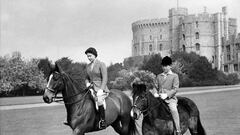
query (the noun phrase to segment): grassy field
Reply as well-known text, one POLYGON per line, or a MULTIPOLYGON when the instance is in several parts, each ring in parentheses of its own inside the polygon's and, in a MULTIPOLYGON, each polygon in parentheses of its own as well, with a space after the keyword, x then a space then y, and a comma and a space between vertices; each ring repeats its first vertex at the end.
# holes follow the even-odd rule
MULTIPOLYGON (((65 118, 66 113, 64 106, 54 106, 52 107, 38 107, 26 109, 5 110, 0 112, 0 134, 3 135, 57 135, 62 135, 71 134, 71 131, 69 127, 63 125, 62 122, 65 118)), ((207 93, 203 94, 191 95, 185 95, 192 99, 198 105, 201 115, 201 119, 202 123, 205 128, 208 135, 240 135, 240 104, 239 106, 240 98, 240 91, 229 91, 227 92, 207 93)), ((93 133, 89 133, 86 135, 115 135, 114 131, 110 128, 105 129, 107 130, 93 133)))

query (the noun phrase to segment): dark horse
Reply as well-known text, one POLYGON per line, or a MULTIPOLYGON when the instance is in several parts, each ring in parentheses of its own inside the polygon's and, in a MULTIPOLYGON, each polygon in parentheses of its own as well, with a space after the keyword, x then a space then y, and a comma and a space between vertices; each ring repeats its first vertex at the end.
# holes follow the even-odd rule
MULTIPOLYGON (((98 127, 99 115, 96 109, 90 90, 86 88, 84 89, 78 84, 81 83, 77 81, 71 76, 62 70, 60 66, 56 63, 49 76, 47 87, 45 91, 43 96, 43 100, 47 103, 53 102, 53 98, 55 97, 57 93, 61 91, 63 96, 63 99, 67 113, 67 120, 69 125, 72 129, 74 135, 84 135, 84 133, 101 130, 98 127)), ((122 135, 132 135, 136 133, 136 128, 135 121, 131 118, 130 113, 132 104, 130 98, 125 94, 119 90, 111 90, 111 91, 106 99, 106 110, 105 112, 106 116, 106 120, 107 126, 111 125, 118 134, 122 135)))
MULTIPOLYGON (((160 98, 155 98, 151 92, 146 89, 146 85, 142 84, 134 84, 133 87, 133 99, 134 105, 132 111, 133 115, 137 120, 139 116, 139 115, 143 113, 142 130, 143 135, 174 135, 175 125, 173 122, 172 115, 171 117, 170 111, 165 101, 160 98)), ((200 120, 199 111, 195 103, 191 100, 185 97, 177 97, 178 99, 178 109, 180 120, 180 124, 181 130, 183 135, 189 128, 191 135, 204 135, 206 134, 200 120)))

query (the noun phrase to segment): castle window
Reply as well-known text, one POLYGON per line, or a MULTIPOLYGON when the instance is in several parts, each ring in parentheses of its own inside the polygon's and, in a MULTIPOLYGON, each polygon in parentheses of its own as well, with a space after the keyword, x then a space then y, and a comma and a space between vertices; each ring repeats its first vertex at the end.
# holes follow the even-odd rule
POLYGON ((185 34, 183 34, 183 40, 185 40, 185 34))
POLYGON ((149 47, 149 51, 152 52, 153 50, 152 44, 150 44, 149 47))
POLYGON ((164 45, 160 44, 158 46, 158 51, 161 51, 162 50, 162 46, 164 45))
POLYGON ((228 65, 224 65, 224 72, 228 72, 228 65))
POLYGON ((226 51, 229 52, 230 52, 230 45, 227 45, 226 47, 226 51))
POLYGON ((230 61, 231 59, 231 57, 229 53, 227 56, 227 60, 230 61))
POLYGON ((144 54, 144 44, 142 44, 141 51, 142 54, 144 54))
POLYGON ((182 47, 183 48, 183 52, 187 51, 186 50, 186 48, 184 44, 182 47))
POLYGON ((160 39, 162 39, 162 35, 160 35, 160 39))
POLYGON ((152 40, 152 35, 149 36, 150 40, 152 40))
POLYGON ((238 71, 238 64, 234 64, 234 71, 238 71))
POLYGON ((199 51, 200 49, 200 45, 201 44, 197 43, 194 45, 196 46, 196 50, 199 51))
POLYGON ((238 43, 235 44, 237 50, 240 50, 240 44, 238 43))
POLYGON ((199 39, 199 32, 196 32, 195 35, 196 39, 199 39))
POLYGON ((196 21, 196 28, 198 28, 199 24, 198 25, 198 21, 196 21))
POLYGON ((185 23, 182 24, 182 29, 185 29, 185 23))
POLYGON ((215 61, 215 57, 213 55, 212 57, 212 63, 216 62, 215 61))
POLYGON ((135 54, 137 54, 138 53, 137 46, 136 44, 134 47, 135 54))

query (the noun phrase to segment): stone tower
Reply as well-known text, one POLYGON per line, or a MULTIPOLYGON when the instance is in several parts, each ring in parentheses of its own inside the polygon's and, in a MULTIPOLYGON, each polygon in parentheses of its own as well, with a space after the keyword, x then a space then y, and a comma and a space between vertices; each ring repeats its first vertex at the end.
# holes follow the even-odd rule
POLYGON ((188 12, 187 8, 173 8, 169 10, 169 43, 171 50, 171 52, 175 52, 175 51, 179 50, 179 34, 180 20, 184 18, 188 13, 188 12))

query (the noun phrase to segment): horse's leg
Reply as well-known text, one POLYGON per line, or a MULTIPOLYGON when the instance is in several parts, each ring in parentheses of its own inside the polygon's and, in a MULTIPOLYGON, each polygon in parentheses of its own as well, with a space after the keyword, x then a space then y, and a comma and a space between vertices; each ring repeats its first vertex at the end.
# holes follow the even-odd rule
POLYGON ((127 116, 122 116, 121 119, 121 127, 122 125, 121 130, 121 135, 128 135, 129 127, 130 119, 129 115, 125 115, 127 116))
POLYGON ((118 117, 118 119, 111 124, 111 125, 118 134, 121 134, 121 123, 119 119, 118 117))
POLYGON ((112 122, 112 127, 113 127, 115 131, 121 135, 128 135, 129 124, 128 124, 130 120, 128 122, 128 120, 124 118, 124 120, 122 117, 121 119, 117 119, 113 124, 112 122))
POLYGON ((197 122, 198 118, 195 116, 191 116, 189 120, 189 128, 191 135, 198 135, 197 128, 197 122))
POLYGON ((189 128, 191 135, 206 135, 205 131, 201 123, 200 118, 199 116, 193 116, 195 117, 192 116, 189 120, 189 128))

